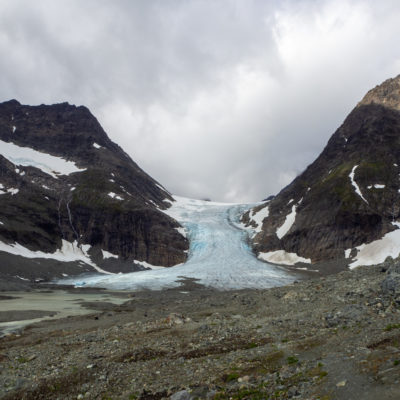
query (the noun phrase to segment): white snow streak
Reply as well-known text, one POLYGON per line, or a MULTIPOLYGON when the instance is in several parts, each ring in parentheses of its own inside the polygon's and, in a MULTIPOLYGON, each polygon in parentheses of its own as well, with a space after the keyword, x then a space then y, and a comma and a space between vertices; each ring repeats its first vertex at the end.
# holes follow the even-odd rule
POLYGON ((279 239, 280 239, 285 236, 292 226, 294 224, 296 216, 296 211, 297 205, 293 205, 292 207, 292 211, 287 215, 285 220, 283 224, 277 229, 276 233, 279 239))
POLYGON ((354 179, 355 171, 358 166, 359 165, 355 165, 352 170, 350 174, 349 173, 349 177, 353 186, 354 186, 356 192, 362 199, 362 200, 368 204, 368 201, 364 198, 358 185, 355 181, 354 179))
POLYGON ((374 184, 376 185, 371 185, 367 186, 368 189, 372 189, 374 187, 376 189, 384 189, 385 187, 385 185, 381 184, 374 184))
POLYGON ((118 259, 120 257, 117 255, 115 255, 107 251, 103 250, 101 250, 102 252, 103 259, 114 258, 118 259))
POLYGON ((97 148, 95 149, 99 149, 103 146, 101 146, 95 142, 93 143, 93 147, 97 148))
POLYGON ((167 193, 169 193, 165 188, 160 185, 161 184, 156 183, 156 186, 162 190, 163 191, 167 193))
POLYGON ((117 193, 111 192, 107 194, 109 195, 107 196, 109 196, 114 199, 114 198, 118 200, 123 200, 123 198, 116 194, 117 193))
POLYGON ((39 169, 55 178, 59 175, 68 175, 72 173, 84 171, 86 169, 80 169, 71 161, 67 161, 62 158, 50 155, 46 153, 40 152, 28 147, 22 147, 12 143, 5 142, 0 139, 0 153, 11 162, 16 165, 23 166, 31 166, 39 169))
POLYGON ((167 267, 161 266, 156 266, 149 263, 145 261, 142 261, 134 260, 134 262, 141 265, 146 268, 153 270, 158 270, 166 268, 167 267))

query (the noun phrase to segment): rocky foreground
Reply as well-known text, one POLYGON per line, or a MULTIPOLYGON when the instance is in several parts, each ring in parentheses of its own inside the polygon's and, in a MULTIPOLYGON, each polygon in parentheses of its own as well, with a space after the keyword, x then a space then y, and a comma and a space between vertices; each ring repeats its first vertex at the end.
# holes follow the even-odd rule
POLYGON ((179 289, 131 294, 129 301, 121 306, 103 304, 101 313, 36 324, 20 334, 0 339, 0 396, 4 399, 155 399, 170 398, 174 400, 207 399, 400 399, 400 263, 393 262, 297 283, 289 286, 267 290, 215 291, 187 282, 179 289))

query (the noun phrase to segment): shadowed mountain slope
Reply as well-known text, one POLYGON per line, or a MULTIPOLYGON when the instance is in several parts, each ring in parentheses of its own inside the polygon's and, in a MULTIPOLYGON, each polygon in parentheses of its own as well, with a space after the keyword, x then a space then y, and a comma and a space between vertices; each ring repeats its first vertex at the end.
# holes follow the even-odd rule
POLYGON ((175 220, 164 214, 161 210, 168 208, 173 200, 168 192, 135 164, 121 148, 110 140, 94 116, 83 106, 78 107, 65 103, 52 105, 26 106, 13 100, 0 104, 0 273, 28 278, 45 278, 102 269, 113 272, 126 272, 144 268, 134 260, 156 265, 171 266, 185 261, 189 242, 176 230, 181 227, 175 220))
POLYGON ((388 80, 370 91, 349 115, 330 139, 322 153, 308 168, 271 200, 255 208, 243 216, 242 221, 259 229, 250 241, 259 258, 272 262, 292 264, 296 262, 316 262, 348 258, 349 262, 360 256, 359 252, 375 251, 383 261, 386 255, 393 255, 391 242, 394 235, 386 236, 399 228, 396 224, 400 211, 400 76, 388 80), (263 215, 262 222, 257 224, 257 215, 263 215), (362 246, 371 242, 375 243, 367 249, 362 246), (384 237, 382 244, 374 242, 384 237))

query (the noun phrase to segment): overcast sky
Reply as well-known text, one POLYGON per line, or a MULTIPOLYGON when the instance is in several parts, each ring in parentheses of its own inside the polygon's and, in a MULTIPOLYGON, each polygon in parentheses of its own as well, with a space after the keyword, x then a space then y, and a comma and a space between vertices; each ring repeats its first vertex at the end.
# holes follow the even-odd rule
POLYGON ((295 0, 291 1, 239 0, 0 0, 0 102, 14 98, 25 104, 47 104, 63 102, 87 106, 98 119, 112 140, 116 142, 148 173, 173 193, 190 197, 236 202, 257 201, 280 190, 317 157, 329 138, 366 91, 388 78, 400 74, 400 2, 396 0, 295 0))

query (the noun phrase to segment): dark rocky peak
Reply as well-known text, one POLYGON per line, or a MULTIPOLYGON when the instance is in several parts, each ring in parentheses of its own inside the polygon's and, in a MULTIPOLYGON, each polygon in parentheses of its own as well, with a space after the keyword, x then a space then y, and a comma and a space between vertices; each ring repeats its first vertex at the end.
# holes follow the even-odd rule
POLYGON ((15 99, 11 99, 11 100, 6 101, 2 103, 0 103, 0 109, 17 109, 15 108, 22 105, 15 99))
POLYGON ((370 90, 358 104, 358 108, 364 105, 369 105, 373 104, 377 105, 381 105, 385 107, 400 111, 400 74, 397 77, 389 79, 385 81, 381 84, 370 90))
POLYGON ((78 107, 65 103, 50 105, 44 105, 34 106, 22 105, 18 102, 14 100, 0 104, 0 139, 22 145, 28 145, 38 150, 45 151, 55 155, 61 155, 68 156, 72 145, 75 149, 74 153, 76 154, 80 147, 89 146, 95 143, 107 147, 113 145, 95 117, 90 112, 86 107, 78 107))
MULTIPOLYGON (((132 271, 135 267, 135 260, 157 265, 170 266, 186 260, 187 241, 177 230, 181 225, 161 211, 169 207, 173 199, 167 191, 145 172, 115 143, 111 141, 97 120, 87 108, 63 103, 52 105, 27 106, 13 100, 0 104, 0 223, 0 241, 10 245, 17 243, 30 251, 38 251, 54 255, 66 246, 76 252, 89 247, 93 261, 110 271, 132 271)), ((3 264, 7 270, 10 260, 3 264)), ((0 253, 0 275, 2 258, 0 253)))
POLYGON ((273 256, 279 255, 280 260, 297 259, 306 259, 315 262, 346 259, 349 264, 357 254, 356 247, 376 241, 398 228, 393 224, 400 219, 400 168, 400 76, 385 82, 368 92, 347 117, 343 123, 330 139, 319 157, 301 174, 266 205, 259 209, 255 208, 244 217, 243 221, 250 224, 264 215, 261 225, 253 239, 253 248, 262 259, 269 261, 277 260, 273 256))

